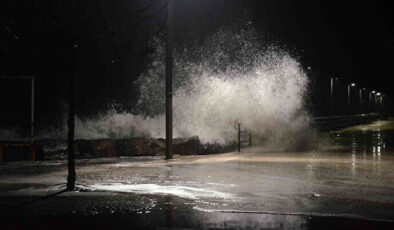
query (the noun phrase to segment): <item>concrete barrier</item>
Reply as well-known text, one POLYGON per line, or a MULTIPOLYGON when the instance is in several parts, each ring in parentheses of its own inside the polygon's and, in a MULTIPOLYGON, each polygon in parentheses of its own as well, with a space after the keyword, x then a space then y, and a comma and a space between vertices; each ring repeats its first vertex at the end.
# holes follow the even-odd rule
MULTIPOLYGON (((164 156, 165 152, 165 139, 141 138, 132 138, 128 139, 105 139, 83 140, 75 140, 75 152, 76 158, 107 158, 125 156, 164 156)), ((4 142, 0 142, 0 161, 26 161, 62 159, 67 159, 67 146, 65 140, 37 140, 34 145, 24 143, 4 142)), ((200 153, 200 142, 197 136, 190 138, 177 138, 173 140, 174 148, 174 154, 183 155, 196 155, 200 153)))

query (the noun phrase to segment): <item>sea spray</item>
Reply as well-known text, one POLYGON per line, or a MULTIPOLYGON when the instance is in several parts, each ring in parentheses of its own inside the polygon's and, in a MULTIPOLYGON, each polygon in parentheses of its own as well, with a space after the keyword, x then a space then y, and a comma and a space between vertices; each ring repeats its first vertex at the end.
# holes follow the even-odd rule
MULTIPOLYGON (((248 22, 245 25, 222 29, 208 38, 201 44, 190 46, 178 47, 175 52, 174 81, 174 94, 173 98, 174 114, 174 137, 183 137, 198 136, 202 142, 223 144, 234 140, 236 135, 235 124, 240 123, 243 129, 251 131, 257 140, 274 145, 286 146, 296 143, 298 138, 305 135, 305 131, 308 125, 308 116, 303 107, 304 98, 308 84, 308 79, 299 62, 285 51, 275 46, 263 44, 260 36, 248 22)), ((165 67, 164 62, 165 50, 162 40, 155 38, 154 42, 156 46, 156 51, 151 57, 152 62, 149 67, 139 78, 135 83, 139 89, 140 95, 137 107, 133 113, 119 112, 112 111, 105 115, 95 119, 77 119, 77 138, 124 138, 136 136, 165 137, 165 67)))
MULTIPOLYGON (((298 61, 283 49, 266 43, 263 38, 253 27, 249 21, 221 29, 201 42, 191 42, 176 48, 175 53, 173 82, 174 90, 173 101, 174 111, 174 137, 183 137, 198 136, 203 143, 218 143, 222 144, 233 142, 236 138, 236 124, 240 123, 242 128, 253 133, 254 143, 261 143, 268 147, 276 149, 290 148, 308 142, 310 129, 308 129, 308 115, 304 108, 304 99, 308 85, 308 78, 298 61)), ((76 139, 118 138, 143 137, 165 138, 165 52, 163 40, 153 37, 152 41, 155 46, 155 51, 150 57, 151 63, 133 84, 139 89, 139 99, 134 110, 130 112, 110 110, 94 118, 76 118, 76 139)), ((62 128, 50 129, 44 129, 37 135, 37 139, 65 139, 67 130, 65 115, 62 128)))

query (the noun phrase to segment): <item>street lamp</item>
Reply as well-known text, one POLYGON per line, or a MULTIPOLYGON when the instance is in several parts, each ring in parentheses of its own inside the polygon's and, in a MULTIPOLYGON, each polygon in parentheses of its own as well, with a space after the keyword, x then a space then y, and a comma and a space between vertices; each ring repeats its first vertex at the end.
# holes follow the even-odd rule
POLYGON ((330 81, 330 108, 331 116, 333 116, 334 110, 334 89, 335 85, 334 84, 335 79, 333 78, 331 78, 330 81))
POLYGON ((348 85, 348 108, 350 114, 351 112, 351 87, 355 87, 357 85, 354 83, 352 83, 348 85))
POLYGON ((167 4, 166 27, 166 159, 172 159, 173 155, 172 141, 173 137, 173 122, 172 118, 173 114, 172 107, 172 86, 173 64, 173 14, 174 0, 167 0, 167 4))
POLYGON ((363 111, 363 92, 367 89, 363 88, 360 88, 359 91, 359 105, 360 115, 363 111))
POLYGON ((376 93, 376 91, 371 91, 369 94, 369 112, 373 112, 373 103, 372 98, 373 100, 372 95, 376 93))
POLYGON ((380 107, 381 101, 381 93, 379 92, 378 91, 375 95, 375 106, 376 112, 379 112, 381 105, 380 107))
POLYGON ((378 92, 374 91, 373 94, 374 94, 374 98, 372 99, 374 99, 373 106, 374 112, 377 112, 377 102, 378 94, 377 96, 378 92))
POLYGON ((330 109, 331 117, 334 113, 334 102, 335 94, 334 96, 335 90, 335 81, 339 80, 339 78, 330 78, 330 109))

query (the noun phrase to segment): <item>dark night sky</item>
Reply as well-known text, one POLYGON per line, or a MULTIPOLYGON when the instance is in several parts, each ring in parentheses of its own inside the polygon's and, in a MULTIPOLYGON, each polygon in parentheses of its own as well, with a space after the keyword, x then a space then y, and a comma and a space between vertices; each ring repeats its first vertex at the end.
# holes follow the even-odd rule
MULTIPOLYGON (((38 78, 40 105, 42 111, 59 106, 59 102, 64 101, 68 63, 67 65, 65 54, 72 45, 69 37, 63 32, 72 30, 79 35, 79 47, 77 59, 77 85, 79 109, 81 114, 102 109, 104 105, 114 100, 127 104, 137 93, 131 89, 133 81, 143 68, 146 55, 150 50, 146 41, 153 34, 163 28, 163 0, 157 0, 147 12, 142 9, 151 1, 123 0, 76 1, 44 0, 7 0, 0 3, 0 70, 2 74, 35 74, 38 78), (69 2, 77 2, 74 7, 69 2)), ((228 24, 236 17, 240 16, 246 7, 250 9, 255 26, 267 35, 271 41, 278 43, 295 53, 305 67, 311 66, 315 76, 322 79, 332 76, 348 79, 360 79, 365 85, 381 89, 393 97, 390 82, 391 78, 393 46, 393 9, 387 1, 360 0, 356 1, 276 0, 177 0, 175 14, 177 42, 183 42, 198 35, 203 37, 217 30, 221 25, 228 24)))

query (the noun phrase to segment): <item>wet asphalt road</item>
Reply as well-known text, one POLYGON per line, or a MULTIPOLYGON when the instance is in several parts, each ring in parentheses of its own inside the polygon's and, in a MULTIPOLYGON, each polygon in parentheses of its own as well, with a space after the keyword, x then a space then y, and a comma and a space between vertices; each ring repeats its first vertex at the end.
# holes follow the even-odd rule
POLYGON ((55 225, 66 229, 90 226, 109 228, 127 228, 134 226, 141 228, 203 228, 226 229, 299 229, 365 227, 394 228, 394 121, 379 121, 372 124, 353 127, 350 129, 330 134, 331 144, 322 144, 319 149, 302 152, 265 152, 262 148, 248 149, 241 153, 231 153, 208 156, 183 156, 167 162, 158 157, 82 160, 78 162, 77 169, 79 191, 55 194, 63 189, 67 173, 65 162, 61 161, 30 163, 8 163, 0 166, 0 207, 2 219, 9 228, 25 226, 43 228, 55 225))

